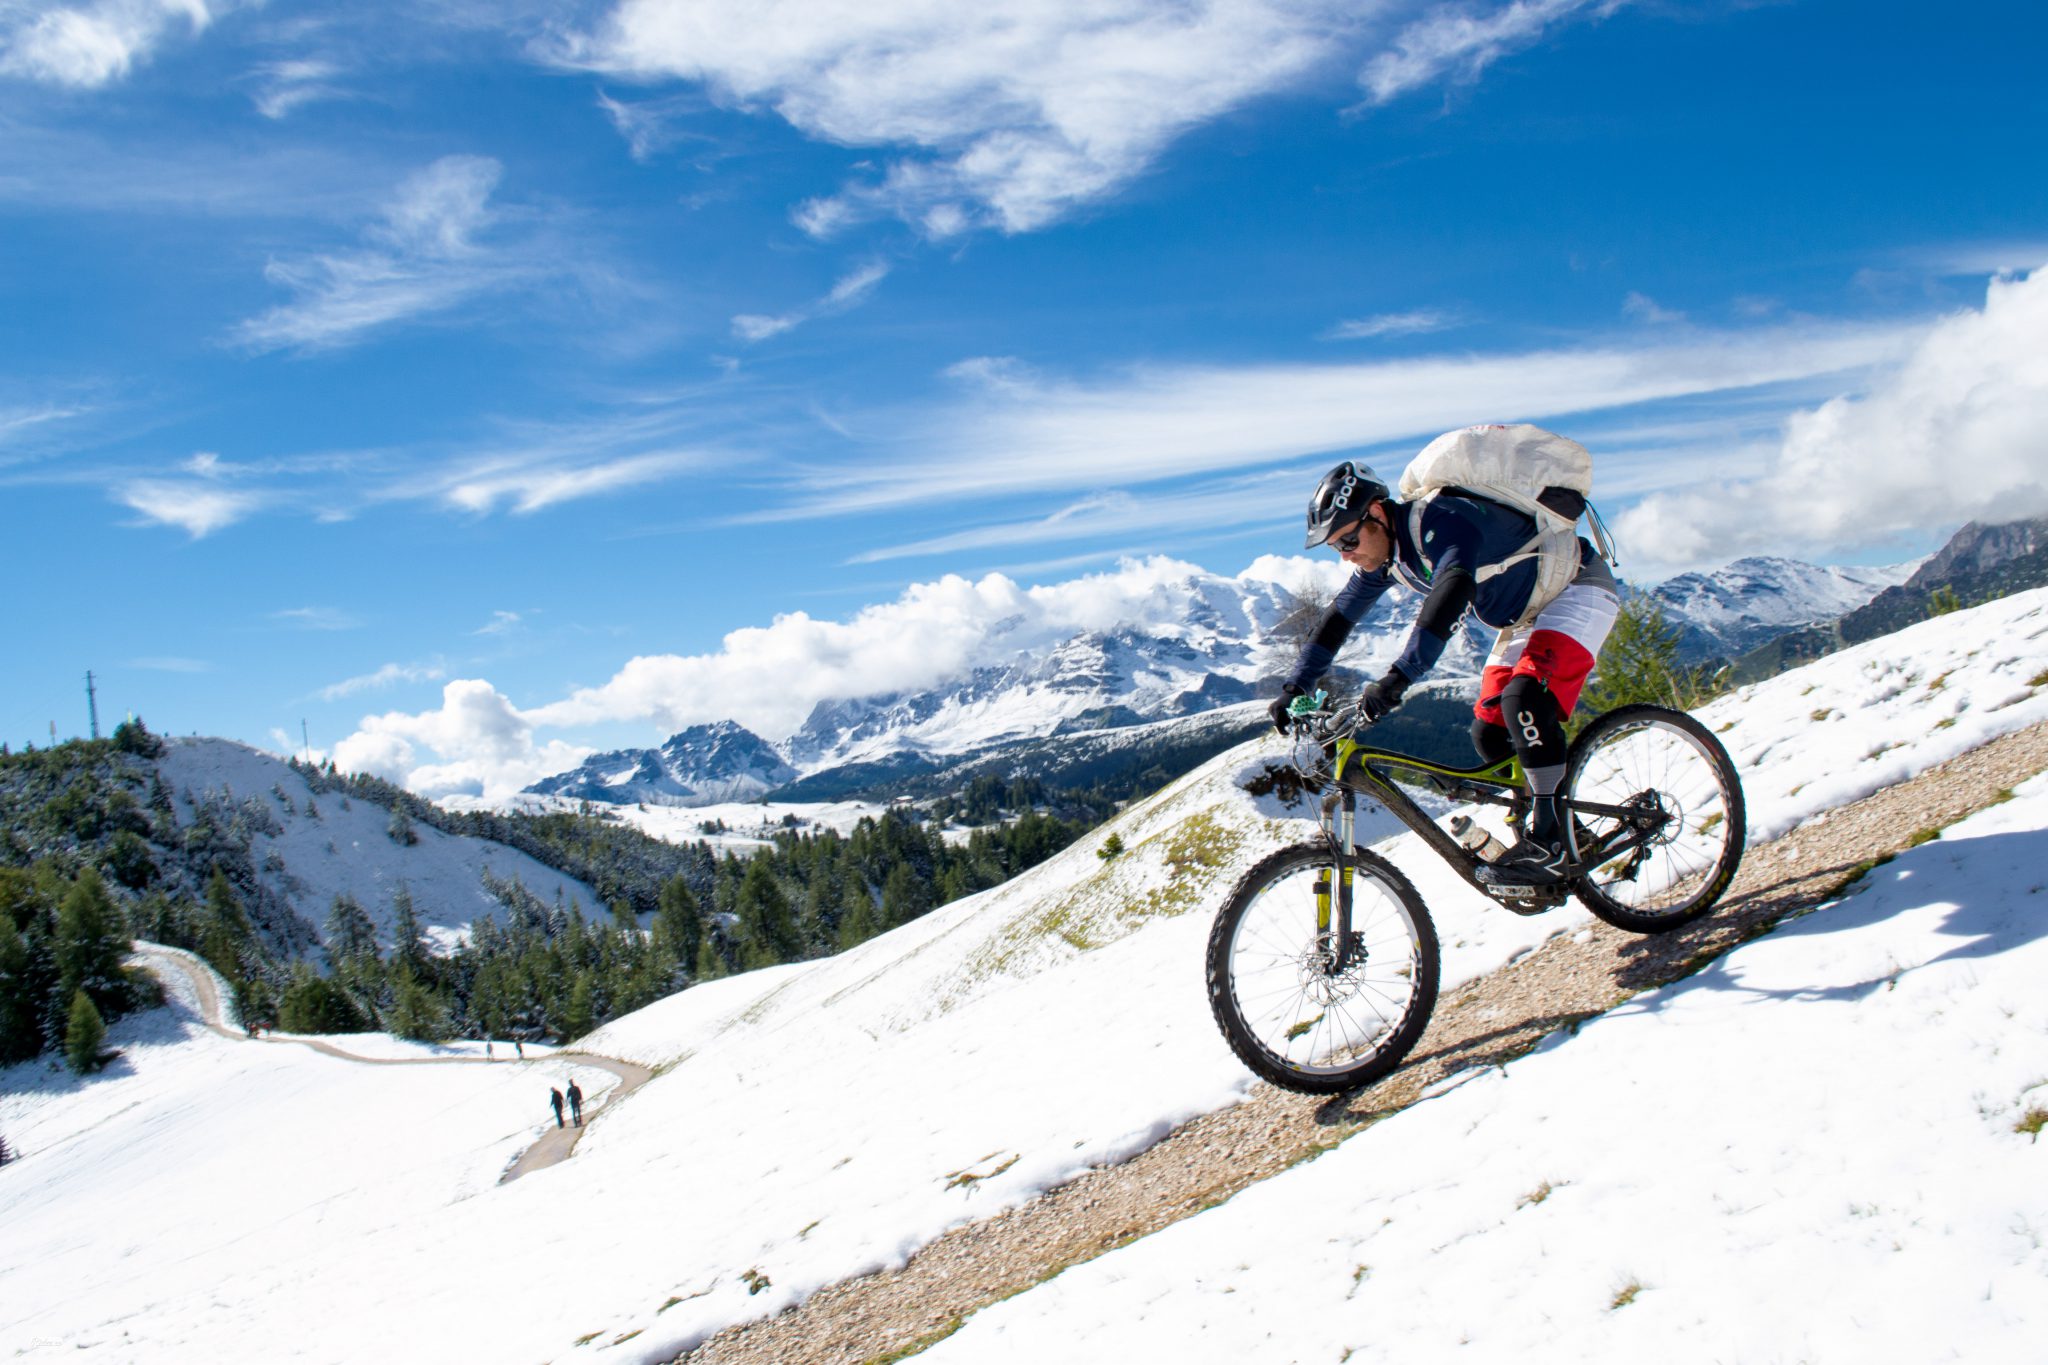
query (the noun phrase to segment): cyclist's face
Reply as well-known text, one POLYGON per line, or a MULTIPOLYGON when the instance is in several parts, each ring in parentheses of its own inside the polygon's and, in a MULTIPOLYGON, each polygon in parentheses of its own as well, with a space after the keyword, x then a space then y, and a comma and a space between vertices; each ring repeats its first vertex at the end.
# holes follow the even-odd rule
POLYGON ((1374 572, 1385 566, 1391 556, 1392 546, 1391 535, 1383 523, 1369 513, 1360 521, 1333 534, 1327 543, 1338 552, 1344 562, 1367 572, 1374 572))

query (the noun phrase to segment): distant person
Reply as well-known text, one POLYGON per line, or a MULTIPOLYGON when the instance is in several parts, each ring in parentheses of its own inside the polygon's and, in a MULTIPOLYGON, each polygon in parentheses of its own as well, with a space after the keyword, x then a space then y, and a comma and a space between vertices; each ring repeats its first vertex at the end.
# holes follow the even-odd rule
POLYGON ((581 1107, 583 1094, 572 1077, 567 1090, 567 1097, 570 1104, 575 1125, 580 1127, 582 1122, 581 1115, 581 1107))
POLYGON ((492 1041, 488 1039, 486 1041, 486 1051, 487 1061, 494 1061, 494 1045, 492 1041))
POLYGON ((515 1039, 515 1048, 517 1055, 520 1060, 524 1059, 523 1044, 523 1040, 515 1039))
MULTIPOLYGON (((564 1127, 564 1096, 560 1089, 551 1088, 551 1102, 558 1128, 564 1127)), ((576 1094, 575 1089, 572 1082, 571 1093, 576 1094)))

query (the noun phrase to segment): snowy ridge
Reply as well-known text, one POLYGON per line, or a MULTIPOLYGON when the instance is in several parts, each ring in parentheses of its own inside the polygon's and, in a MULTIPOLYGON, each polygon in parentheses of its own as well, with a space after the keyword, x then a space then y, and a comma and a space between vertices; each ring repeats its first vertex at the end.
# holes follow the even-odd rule
POLYGON ((298 916, 319 927, 337 895, 350 894, 365 907, 383 941, 390 942, 393 896, 402 886, 410 893, 419 922, 437 951, 452 951, 476 918, 489 917, 502 909, 484 888, 483 875, 514 878, 545 901, 573 899, 590 908, 602 904, 590 887, 517 851, 489 840, 446 834, 420 823, 413 826, 417 842, 406 846, 389 837, 390 813, 382 807, 335 792, 315 795, 302 776, 283 759, 226 739, 170 738, 158 767, 175 796, 180 824, 190 824, 197 800, 219 795, 234 805, 254 800, 268 813, 269 824, 251 823, 251 854, 260 880, 284 897, 298 916))
POLYGON ((1819 567, 1783 558, 1753 557, 1735 561, 1711 574, 1690 573, 1669 579, 1649 591, 1665 612, 1667 621, 1681 629, 1681 648, 1691 655, 1717 653, 1731 658, 1797 627, 1831 620, 1867 603, 1884 589, 1907 582, 1923 561, 1880 567, 1819 567))
MULTIPOLYGON (((1210 914, 1242 867, 1307 827, 1237 786, 1278 744, 1264 739, 1231 751, 1117 817, 1126 854, 1103 861, 1094 840, 837 958, 714 981, 611 1024, 584 1045, 666 1069, 590 1131, 572 1162, 499 1189, 476 1182, 541 1117, 546 1085, 514 1066, 457 1068, 432 1091, 316 1057, 175 1036, 164 1012, 115 1027, 130 1070, 86 1087, 21 1068, 0 1074, 0 1128, 26 1157, 0 1173, 1 1347, 28 1360, 73 1359, 81 1341, 176 1365, 235 1358, 663 1360, 726 1325, 771 1313, 826 1284, 900 1260, 948 1228, 1028 1199, 1085 1167, 1138 1152, 1185 1119, 1234 1102, 1250 1085, 1209 1021, 1200 960, 1210 914), (279 1168, 274 1132, 359 1130, 370 1112, 408 1113, 417 1137, 321 1143, 269 1200, 208 1201, 206 1244, 236 1246, 237 1275, 202 1277, 191 1234, 159 1212, 164 1182, 227 1189, 237 1167, 279 1168), (238 1071, 223 1114, 218 1073, 186 1066, 191 1047, 238 1071), (336 1283, 379 1311, 333 1315, 336 1283)), ((1501 1076, 1479 1075, 1226 1206, 1007 1302, 937 1349, 949 1360, 1044 1359, 1062 1333, 1122 1357, 1198 1338, 1221 1359, 1433 1358, 1463 1336, 1486 1358, 1641 1359, 1675 1338, 1701 1342, 1702 1358, 1878 1357, 1940 1323, 1970 1359, 2028 1359, 2048 1317, 2037 1238, 2048 1217, 2027 1139, 2010 1131, 2048 1067, 2037 899, 2048 798, 2040 782, 1874 878, 1884 896, 1825 913, 1556 1043, 1501 1076), (1614 1143, 1615 1115, 1637 1115, 1637 1142, 1614 1143), (1897 1105, 1899 1074, 1923 1104, 1897 1105)), ((1755 834, 1771 831, 2047 715, 2048 590, 1925 622, 1726 697, 1701 713, 1743 763, 1755 834)), ((1447 989, 1586 919, 1576 907, 1525 920, 1490 907, 1404 833, 1379 845, 1418 884, 1443 937, 1447 989)))

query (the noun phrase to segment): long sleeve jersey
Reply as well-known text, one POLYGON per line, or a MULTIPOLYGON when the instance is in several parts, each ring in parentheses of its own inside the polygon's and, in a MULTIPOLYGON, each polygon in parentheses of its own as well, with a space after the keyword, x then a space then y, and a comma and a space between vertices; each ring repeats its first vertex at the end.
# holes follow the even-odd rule
POLYGON ((1480 583, 1475 576, 1480 568, 1507 560, 1522 551, 1536 532, 1532 518, 1501 504, 1447 492, 1438 495, 1425 506, 1419 528, 1411 528, 1408 507, 1390 502, 1387 506, 1394 532, 1395 554, 1389 565, 1375 572, 1356 571, 1331 603, 1313 637, 1303 648, 1287 681, 1306 692, 1327 669, 1352 630, 1398 577, 1425 596, 1419 616, 1394 667, 1412 684, 1433 668, 1467 607, 1484 623, 1499 628, 1517 621, 1527 607, 1538 573, 1534 557, 1480 583))

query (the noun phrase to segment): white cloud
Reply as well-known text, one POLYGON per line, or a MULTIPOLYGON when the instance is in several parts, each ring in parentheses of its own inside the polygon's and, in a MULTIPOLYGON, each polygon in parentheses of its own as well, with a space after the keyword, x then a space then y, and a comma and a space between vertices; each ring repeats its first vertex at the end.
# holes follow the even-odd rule
POLYGON ((1652 400, 1720 393, 1853 370, 1901 355, 1919 328, 1897 324, 1859 328, 1790 326, 1733 334, 1690 333, 1664 345, 1601 345, 1510 355, 1416 357, 1360 365, 1149 366, 1095 382, 1053 381, 1011 364, 983 359, 953 369, 974 391, 947 410, 901 418, 901 454, 814 477, 812 502, 759 513, 756 520, 784 519, 1005 493, 1040 491, 1091 494, 1154 480, 1230 472, 1428 436, 1477 421, 1551 420, 1652 400))
POLYGON ((509 251, 487 247, 477 240, 498 218, 488 201, 503 171, 498 161, 483 156, 446 156, 407 179, 364 236, 366 245, 354 250, 269 263, 265 276, 298 299, 242 324, 234 333, 239 341, 257 350, 330 348, 358 341, 369 332, 424 315, 448 311, 482 294, 531 280, 537 272, 509 251))
POLYGON ((1438 9, 1399 32, 1390 49, 1370 59, 1359 76, 1371 103, 1383 105, 1416 88, 1447 78, 1470 81, 1501 57, 1534 43, 1552 24, 1581 17, 1605 17, 1623 6, 1628 0, 1514 0, 1510 4, 1493 8, 1470 6, 1448 11, 1438 9))
POLYGON ((826 294, 807 307, 779 315, 741 314, 731 319, 734 335, 747 342, 758 342, 790 330, 817 317, 833 315, 857 306, 866 299, 889 273, 890 267, 882 262, 870 262, 852 271, 837 281, 826 294))
POLYGON ((862 5, 796 0, 622 0, 601 31, 574 46, 570 60, 637 78, 670 77, 701 83, 725 103, 771 109, 809 136, 843 145, 915 148, 922 154, 890 163, 875 180, 849 185, 798 210, 798 223, 820 236, 874 215, 899 217, 942 239, 977 223, 1016 233, 1043 226, 1129 182, 1178 134, 1263 95, 1287 87, 1337 58, 1376 5, 1324 0, 998 0, 967 6, 928 0, 878 0, 862 5))
POLYGON ((1622 309, 1623 313, 1638 320, 1655 325, 1675 324, 1685 322, 1686 316, 1685 312, 1664 308, 1649 296, 1637 291, 1630 291, 1624 298, 1622 309))
POLYGON ((340 631, 360 628, 363 624, 360 618, 339 609, 328 607, 303 607, 273 612, 270 618, 302 629, 321 631, 340 631))
POLYGON ((2048 268, 2024 278, 1992 281, 1983 308, 1953 315, 1924 330, 1908 356, 1861 394, 1839 396, 1788 421, 1778 450, 1757 477, 1709 482, 1648 498, 1616 520, 1627 543, 1652 547, 1669 568, 1719 561, 1757 550, 1847 551, 1934 532, 1967 520, 2006 521, 2048 512, 2048 268))
POLYGON ((96 89, 121 79, 178 31, 197 36, 217 17, 239 7, 230 0, 103 0, 89 5, 51 4, 32 0, 0 6, 0 72, 48 84, 96 89))
POLYGON ((492 621, 470 633, 480 636, 508 635, 517 630, 523 619, 520 613, 501 610, 492 612, 492 621))
POLYGON ((323 701, 334 701, 363 691, 380 690, 397 684, 439 680, 445 677, 445 669, 438 666, 387 663, 373 673, 350 678, 322 688, 315 694, 323 701))
POLYGON ((617 492, 623 489, 664 480, 702 465, 705 456, 696 451, 675 451, 575 463, 529 462, 518 459, 484 461, 444 477, 441 495, 450 506, 477 513, 488 513, 505 504, 514 514, 529 514, 560 503, 617 492))
POLYGON ((349 97, 349 92, 334 83, 332 78, 342 73, 342 67, 325 59, 302 58, 265 64, 253 73, 255 88, 251 98, 257 110, 271 120, 282 120, 301 107, 318 101, 349 97))
POLYGON ((1413 310, 1342 321, 1323 333, 1324 339, 1335 340, 1369 339, 1382 336, 1407 335, 1438 331, 1459 325, 1457 316, 1438 310, 1413 310))
POLYGON ((114 490, 114 497, 155 523, 180 527, 196 540, 253 515, 267 504, 265 494, 227 489, 215 485, 140 478, 114 490))
POLYGON ((334 760, 342 770, 374 773, 428 796, 465 793, 494 797, 509 795, 539 779, 577 766, 591 750, 559 741, 535 744, 530 722, 486 681, 456 679, 445 684, 441 708, 413 716, 397 712, 363 718, 357 731, 334 747, 334 760))
POLYGON ((436 711, 368 717, 334 752, 341 767, 376 772, 424 793, 470 790, 497 797, 578 763, 589 750, 541 733, 612 723, 647 724, 666 734, 692 724, 731 717, 771 737, 792 731, 819 701, 929 687, 1018 650, 1128 623, 1171 629, 1184 621, 1190 606, 1183 585, 1201 570, 1170 558, 1125 562, 1117 570, 1047 586, 1025 586, 997 573, 974 581, 955 575, 911 586, 893 602, 868 606, 844 621, 822 620, 800 612, 729 634, 716 654, 635 657, 604 685, 580 690, 559 702, 521 711, 485 680, 451 680, 436 711))

